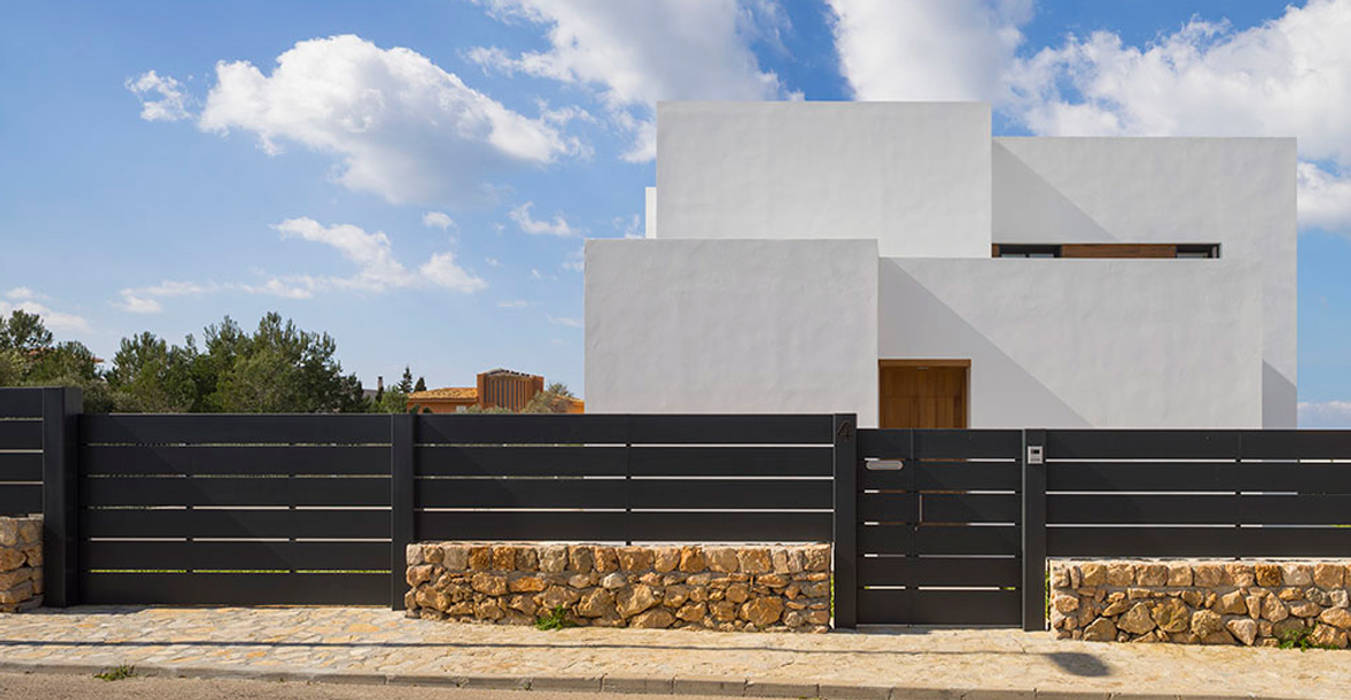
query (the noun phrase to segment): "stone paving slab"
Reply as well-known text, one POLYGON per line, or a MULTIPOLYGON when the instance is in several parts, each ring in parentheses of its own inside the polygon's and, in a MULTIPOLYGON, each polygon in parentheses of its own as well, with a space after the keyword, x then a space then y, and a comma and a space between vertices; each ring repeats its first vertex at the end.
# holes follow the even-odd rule
POLYGON ((905 628, 872 632, 813 635, 720 633, 703 631, 580 628, 543 632, 527 627, 458 624, 412 619, 382 608, 332 607, 181 608, 86 606, 0 617, 0 671, 86 672, 126 664, 144 674, 497 688, 715 694, 782 697, 901 698, 1210 697, 1326 698, 1351 696, 1351 652, 1054 641, 1048 634, 1004 629, 905 628))

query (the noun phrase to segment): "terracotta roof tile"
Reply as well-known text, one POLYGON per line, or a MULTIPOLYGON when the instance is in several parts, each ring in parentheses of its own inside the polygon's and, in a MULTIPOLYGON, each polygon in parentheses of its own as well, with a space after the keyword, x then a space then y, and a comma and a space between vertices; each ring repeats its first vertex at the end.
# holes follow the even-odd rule
POLYGON ((477 387, 445 387, 410 393, 408 397, 409 400, 430 399, 442 399, 477 400, 477 387))

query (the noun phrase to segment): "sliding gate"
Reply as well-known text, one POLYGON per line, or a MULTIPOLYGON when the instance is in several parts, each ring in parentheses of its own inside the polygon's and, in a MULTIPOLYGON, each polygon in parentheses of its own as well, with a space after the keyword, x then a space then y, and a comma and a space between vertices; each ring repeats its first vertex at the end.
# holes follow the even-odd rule
POLYGON ((857 623, 862 624, 992 624, 1018 626, 1022 620, 1020 527, 1023 433, 1018 430, 865 430, 858 430, 857 490, 857 623))

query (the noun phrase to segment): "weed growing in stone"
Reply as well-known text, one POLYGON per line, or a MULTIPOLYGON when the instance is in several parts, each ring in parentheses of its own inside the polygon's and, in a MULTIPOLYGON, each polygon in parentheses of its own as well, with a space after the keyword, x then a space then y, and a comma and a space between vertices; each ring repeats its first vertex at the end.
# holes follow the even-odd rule
POLYGON ((127 665, 121 665, 101 672, 94 675, 94 677, 105 681, 116 681, 131 678, 134 674, 134 667, 127 665))
POLYGON ((1312 630, 1307 628, 1291 630, 1280 638, 1279 648, 1284 649, 1298 649, 1302 651, 1315 648, 1332 650, 1338 648, 1333 645, 1322 643, 1315 643, 1312 639, 1312 630))
POLYGON ((567 609, 562 605, 557 605, 550 611, 539 616, 536 621, 535 625, 538 630, 545 631, 560 629, 573 626, 567 619, 567 609))

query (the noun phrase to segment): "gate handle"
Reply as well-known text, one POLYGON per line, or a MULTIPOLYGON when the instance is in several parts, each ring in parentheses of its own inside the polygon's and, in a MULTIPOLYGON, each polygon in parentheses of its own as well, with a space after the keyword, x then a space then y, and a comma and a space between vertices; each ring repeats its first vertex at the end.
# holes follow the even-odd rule
POLYGON ((904 460, 898 459, 892 460, 874 460, 865 462, 865 465, 868 470, 888 470, 892 471, 904 469, 904 460))

